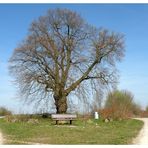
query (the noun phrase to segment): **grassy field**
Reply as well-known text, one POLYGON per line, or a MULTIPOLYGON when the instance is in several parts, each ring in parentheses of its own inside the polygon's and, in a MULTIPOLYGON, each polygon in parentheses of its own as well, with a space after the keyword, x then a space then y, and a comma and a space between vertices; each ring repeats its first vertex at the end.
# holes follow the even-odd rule
POLYGON ((25 122, 13 123, 7 122, 3 119, 0 119, 0 128, 2 132, 5 139, 5 144, 33 144, 37 143, 48 144, 111 144, 130 144, 133 138, 137 135, 139 130, 142 128, 144 122, 133 119, 126 120, 120 121, 115 121, 107 123, 101 121, 89 120, 85 122, 81 120, 78 120, 73 122, 73 126, 67 125, 60 125, 56 126, 50 119, 40 119, 38 124, 27 123, 25 122))

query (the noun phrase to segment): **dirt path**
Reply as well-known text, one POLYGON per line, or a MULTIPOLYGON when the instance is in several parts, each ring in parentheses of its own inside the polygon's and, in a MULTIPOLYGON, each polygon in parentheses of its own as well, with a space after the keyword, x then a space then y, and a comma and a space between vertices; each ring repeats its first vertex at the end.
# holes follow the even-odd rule
POLYGON ((3 143, 3 139, 1 131, 0 133, 0 145, 4 144, 3 143))
MULTIPOLYGON (((0 131, 0 144, 1 146, 4 142, 4 141, 1 130, 0 131)), ((0 116, 0 118, 4 118, 6 116, 0 116)))
POLYGON ((148 143, 148 118, 137 118, 135 119, 142 120, 144 123, 144 125, 138 136, 133 140, 133 144, 142 145, 147 145, 148 143))

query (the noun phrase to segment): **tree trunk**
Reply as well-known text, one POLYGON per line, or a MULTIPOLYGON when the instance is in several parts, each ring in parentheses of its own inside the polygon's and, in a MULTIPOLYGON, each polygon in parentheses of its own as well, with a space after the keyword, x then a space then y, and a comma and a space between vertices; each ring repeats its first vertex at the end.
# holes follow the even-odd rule
POLYGON ((56 108, 56 113, 66 113, 67 109, 67 100, 66 96, 58 95, 54 95, 55 104, 56 108))

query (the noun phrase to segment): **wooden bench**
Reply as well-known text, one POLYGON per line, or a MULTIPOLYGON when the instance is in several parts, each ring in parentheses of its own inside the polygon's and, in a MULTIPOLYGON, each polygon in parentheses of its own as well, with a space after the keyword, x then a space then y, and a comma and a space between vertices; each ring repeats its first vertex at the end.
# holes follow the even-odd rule
POLYGON ((70 124, 72 124, 72 121, 75 120, 76 120, 77 116, 74 114, 52 114, 51 116, 52 120, 56 121, 56 124, 58 124, 58 121, 70 121, 70 124))

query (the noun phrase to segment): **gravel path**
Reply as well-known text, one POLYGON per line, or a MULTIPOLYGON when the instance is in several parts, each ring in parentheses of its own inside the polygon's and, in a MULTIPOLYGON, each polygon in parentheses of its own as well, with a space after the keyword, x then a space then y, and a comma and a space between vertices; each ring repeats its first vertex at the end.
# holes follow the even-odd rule
MULTIPOLYGON (((0 132, 0 145, 1 145, 4 143, 3 140, 4 142, 3 137, 1 131, 0 132)), ((0 116, 0 118, 4 118, 6 116, 0 116)))
POLYGON ((142 145, 148 145, 148 118, 137 118, 135 119, 142 120, 144 123, 144 125, 139 134, 133 141, 133 144, 142 145))
POLYGON ((4 144, 3 143, 3 139, 1 131, 0 133, 0 145, 4 144))

